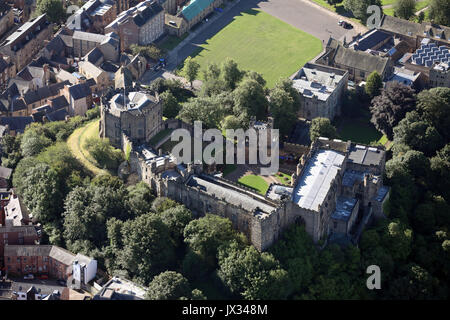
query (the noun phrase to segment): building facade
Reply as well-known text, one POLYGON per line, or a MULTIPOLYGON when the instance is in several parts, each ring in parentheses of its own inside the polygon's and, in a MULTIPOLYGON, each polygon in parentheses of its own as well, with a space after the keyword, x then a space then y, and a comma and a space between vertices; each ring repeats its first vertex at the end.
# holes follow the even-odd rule
POLYGON ((307 63, 296 75, 293 80, 293 87, 299 91, 301 103, 299 107, 299 116, 308 120, 311 120, 317 117, 324 117, 333 120, 335 116, 340 115, 341 111, 341 107, 345 92, 347 88, 348 76, 348 72, 340 69, 309 63, 307 63))
POLYGON ((47 21, 45 14, 44 14, 27 22, 7 38, 4 42, 0 44, 0 52, 10 57, 11 61, 14 65, 16 73, 21 70, 32 61, 32 60, 45 45, 46 44, 45 40, 50 40, 53 35, 53 25, 47 21))

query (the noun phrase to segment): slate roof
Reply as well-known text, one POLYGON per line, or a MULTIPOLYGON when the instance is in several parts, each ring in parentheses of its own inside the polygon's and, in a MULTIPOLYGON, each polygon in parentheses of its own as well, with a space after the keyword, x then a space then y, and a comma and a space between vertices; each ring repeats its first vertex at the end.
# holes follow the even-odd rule
POLYGON ((354 163, 368 166, 372 165, 376 165, 376 166, 380 164, 382 160, 384 155, 384 151, 378 149, 373 147, 369 147, 361 145, 352 145, 348 157, 348 161, 354 163))
POLYGON ((183 7, 181 13, 186 19, 186 20, 190 21, 200 14, 204 10, 212 4, 215 0, 192 0, 187 6, 183 7))
POLYGON ((353 198, 349 198, 341 196, 337 198, 335 211, 332 213, 331 218, 338 220, 348 221, 355 206, 357 202, 357 199, 353 198))
POLYGON ((84 83, 80 83, 69 87, 69 92, 71 96, 74 100, 78 100, 84 98, 92 94, 90 87, 84 83))
POLYGON ((390 38, 392 38, 392 35, 376 29, 373 29, 364 35, 359 39, 356 41, 352 42, 349 46, 349 48, 353 46, 355 50, 364 51, 368 49, 372 49, 374 47, 378 44, 390 38))
POLYGON ((62 248, 56 246, 50 245, 5 245, 5 255, 10 256, 48 256, 66 265, 71 265, 76 255, 62 248))
POLYGON ((59 110, 59 109, 67 107, 69 105, 65 96, 63 95, 56 97, 50 100, 52 107, 53 110, 59 110))
POLYGON ((85 56, 85 60, 95 65, 97 65, 97 63, 102 57, 103 59, 103 54, 101 50, 97 47, 93 49, 85 56))
POLYGON ((14 130, 14 131, 23 133, 27 125, 28 125, 33 122, 34 122, 33 117, 29 116, 26 116, 22 117, 0 117, 0 125, 8 125, 10 130, 14 130))
POLYGON ((334 57, 334 62, 337 64, 354 68, 365 71, 369 73, 373 72, 375 70, 381 75, 383 74, 387 66, 389 59, 377 56, 372 55, 372 54, 343 47, 342 45, 338 45, 334 57))
POLYGON ((155 1, 152 4, 136 15, 134 16, 133 21, 134 21, 136 25, 140 27, 144 25, 160 12, 164 10, 160 4, 155 1))
POLYGON ((79 40, 93 42, 99 43, 103 42, 106 38, 106 36, 101 34, 92 33, 80 31, 74 31, 73 36, 72 35, 73 40, 79 40))
POLYGON ((47 98, 49 97, 58 95, 60 89, 64 88, 64 86, 70 84, 70 82, 68 81, 64 81, 40 88, 34 91, 31 91, 25 94, 23 98, 24 98, 25 102, 27 105, 47 98))
POLYGON ((415 23, 411 21, 406 20, 395 17, 384 15, 381 22, 379 29, 389 31, 393 33, 401 34, 415 37, 415 35, 422 33, 422 29, 421 24, 415 23))

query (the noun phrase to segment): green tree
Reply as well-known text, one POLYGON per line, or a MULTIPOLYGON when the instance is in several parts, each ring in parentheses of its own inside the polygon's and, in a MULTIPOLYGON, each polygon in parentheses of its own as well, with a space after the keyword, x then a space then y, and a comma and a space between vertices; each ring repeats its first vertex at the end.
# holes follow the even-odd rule
POLYGON ((318 117, 319 118, 314 118, 311 122, 310 133, 310 137, 311 141, 313 141, 318 138, 320 137, 335 138, 337 135, 335 127, 331 124, 331 122, 328 118, 324 118, 318 117))
POLYGON ((163 223, 167 226, 170 231, 171 236, 174 241, 178 246, 183 243, 183 233, 185 228, 193 218, 192 212, 183 205, 177 205, 176 207, 166 209, 166 210, 162 211, 159 215, 163 223))
POLYGON ((344 0, 343 4, 345 9, 351 11, 355 17, 359 19, 365 24, 367 19, 367 8, 371 5, 377 5, 381 8, 381 1, 379 0, 344 0))
POLYGON ((281 268, 278 261, 269 253, 260 253, 252 246, 248 246, 241 250, 241 245, 234 242, 227 246, 222 246, 218 253, 219 261, 219 267, 218 274, 220 278, 230 290, 233 293, 241 296, 246 299, 286 299, 291 289, 287 272, 281 268))
POLYGON ((422 23, 425 19, 425 13, 424 11, 420 11, 417 17, 417 21, 418 23, 422 23))
POLYGON ((154 199, 154 197, 151 192, 149 185, 143 181, 141 181, 135 185, 128 187, 128 196, 125 201, 125 205, 127 209, 133 216, 137 216, 145 214, 150 212, 152 207, 152 203, 154 199))
POLYGON ((189 81, 192 89, 193 86, 193 82, 196 78, 198 74, 200 67, 199 63, 194 60, 190 57, 189 57, 184 61, 184 65, 182 71, 182 72, 188 81, 189 81))
POLYGON ((242 124, 240 119, 237 117, 233 115, 227 115, 222 122, 221 126, 222 130, 231 129, 235 130, 241 128, 243 128, 243 124, 242 124))
POLYGON ((239 69, 237 63, 233 60, 229 58, 225 58, 227 59, 222 63, 221 70, 222 77, 225 82, 225 83, 229 90, 234 90, 239 82, 240 82, 244 74, 245 73, 240 70, 239 69))
POLYGON ((2 155, 1 162, 3 166, 14 169, 22 157, 21 148, 21 142, 22 136, 23 135, 19 134, 15 136, 8 135, 10 134, 5 134, 1 139, 1 143, 2 155))
POLYGON ((415 15, 416 8, 416 4, 415 0, 397 0, 394 4, 394 12, 396 16, 406 20, 408 20, 415 15))
POLYGON ((191 296, 191 292, 189 283, 187 279, 180 274, 176 272, 172 271, 166 271, 154 277, 150 283, 145 298, 149 300, 176 300, 182 298, 182 297, 187 298, 191 296))
POLYGON ((167 117, 168 118, 175 118, 178 114, 181 108, 178 102, 175 97, 171 92, 167 90, 167 91, 163 92, 160 96, 163 102, 163 116, 167 117))
POLYGON ((374 97, 379 95, 383 86, 383 83, 381 77, 377 71, 374 71, 368 76, 367 81, 365 87, 365 91, 369 97, 373 98, 374 97))
POLYGON ((36 126, 31 126, 25 130, 24 134, 22 135, 21 144, 22 155, 25 157, 33 156, 38 154, 47 147, 51 145, 52 141, 45 135, 44 128, 40 125, 34 125, 36 126))
POLYGON ((450 136, 450 88, 442 87, 434 88, 429 90, 425 90, 419 93, 417 97, 417 108, 420 113, 424 116, 425 120, 429 121, 444 138, 449 142, 450 136))
POLYGON ((429 4, 429 17, 434 23, 447 26, 450 26, 450 3, 446 0, 431 0, 429 4))
POLYGON ((393 128, 405 117, 406 113, 415 109, 416 97, 413 89, 398 82, 389 82, 386 89, 382 90, 381 94, 372 99, 372 103, 370 107, 371 115, 372 113, 371 121, 379 131, 382 131, 391 141, 393 138, 393 128))
POLYGON ((49 21, 53 23, 59 23, 65 20, 66 16, 66 13, 63 6, 63 2, 59 0, 37 0, 36 5, 36 9, 39 14, 46 14, 49 21))
POLYGON ((207 214, 206 216, 199 219, 193 220, 184 228, 184 240, 188 245, 191 250, 198 254, 207 262, 209 266, 214 267, 216 264, 216 258, 219 246, 223 245, 230 241, 238 239, 242 242, 245 241, 233 230, 231 222, 229 219, 210 214, 207 214))
POLYGON ((271 91, 270 96, 270 104, 269 109, 271 114, 274 119, 274 127, 280 130, 281 135, 288 135, 295 124, 297 120, 297 111, 294 105, 294 101, 289 93, 279 88, 276 88, 271 91))
POLYGON ((99 166, 104 167, 111 170, 116 170, 120 163, 124 160, 124 156, 121 150, 113 148, 107 138, 92 137, 87 139, 86 140, 84 146, 88 151, 91 156, 95 159, 99 166))
POLYGON ((133 220, 129 220, 124 223, 122 229, 122 239, 123 247, 115 252, 118 265, 134 276, 137 281, 144 284, 148 284, 154 276, 172 267, 175 262, 175 249, 170 236, 170 231, 158 216, 152 213, 148 213, 137 217, 133 220))
POLYGON ((263 87, 258 81, 251 79, 244 79, 235 90, 233 93, 234 97, 234 106, 233 110, 235 115, 243 115, 249 122, 252 116, 259 120, 265 119, 266 115, 266 111, 268 106, 268 102, 266 98, 265 91, 263 87))

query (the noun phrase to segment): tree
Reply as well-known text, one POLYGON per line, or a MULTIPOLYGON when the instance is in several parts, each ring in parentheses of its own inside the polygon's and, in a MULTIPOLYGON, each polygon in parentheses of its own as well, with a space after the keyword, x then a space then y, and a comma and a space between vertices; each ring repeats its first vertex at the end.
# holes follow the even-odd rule
POLYGON ((128 216, 123 199, 126 198, 126 190, 123 188, 116 190, 110 187, 90 185, 86 187, 77 187, 69 193, 64 203, 63 223, 64 229, 63 235, 68 248, 72 251, 76 252, 76 250, 71 250, 81 241, 87 241, 91 242, 93 247, 100 248, 107 243, 107 232, 106 223, 108 219, 113 218, 123 219, 128 216))
POLYGON ((140 54, 144 56, 149 59, 156 61, 163 57, 163 52, 161 49, 154 45, 140 46, 136 44, 131 44, 130 48, 134 56, 140 54))
POLYGON ((429 156, 435 153, 438 149, 442 147, 444 143, 443 137, 439 133, 434 126, 433 126, 415 111, 412 111, 407 113, 404 119, 400 121, 398 125, 394 129, 394 142, 397 143, 406 145, 410 148, 415 150, 422 151, 425 155, 429 156))
POLYGON ((271 114, 274 119, 274 127, 280 130, 281 135, 288 135, 295 124, 297 120, 297 111, 294 105, 294 100, 289 94, 289 93, 279 88, 276 88, 271 91, 270 96, 270 105, 269 109, 271 114))
POLYGON ((56 171, 46 164, 43 163, 39 163, 34 166, 29 167, 24 171, 22 177, 18 176, 15 184, 20 195, 22 195, 24 203, 33 215, 33 218, 43 223, 57 221, 60 216, 63 198, 61 192, 60 180, 56 171))
POLYGON ((440 193, 448 200, 450 200, 450 144, 447 144, 445 147, 438 151, 436 155, 430 159, 430 164, 432 172, 432 180, 430 184, 436 192, 440 193))
POLYGON ((219 66, 215 63, 210 63, 203 72, 203 77, 206 83, 212 80, 218 80, 221 74, 221 70, 219 66))
POLYGON ((379 0, 344 0, 344 8, 347 10, 351 11, 355 17, 359 19, 364 23, 366 23, 367 17, 367 8, 371 5, 377 5, 381 8, 381 1, 379 0))
POLYGON ((244 118, 250 121, 251 117, 256 117, 256 119, 261 120, 266 117, 266 111, 268 106, 268 102, 265 95, 264 89, 258 81, 251 79, 244 79, 235 90, 233 93, 234 97, 234 106, 233 110, 235 115, 245 115, 244 118))
POLYGON ((241 250, 239 243, 234 242, 227 246, 222 246, 218 253, 219 259, 219 267, 218 274, 220 278, 230 290, 233 293, 241 296, 246 299, 286 299, 291 289, 287 272, 281 268, 278 261, 269 253, 260 253, 252 246, 248 246, 241 250))
POLYGON ((280 78, 276 83, 274 87, 274 91, 276 89, 280 89, 288 93, 292 99, 293 101, 294 108, 297 112, 299 110, 301 101, 300 98, 300 93, 294 88, 292 79, 286 78, 280 78))
POLYGON ((58 23, 66 19, 66 13, 63 6, 63 2, 59 0, 37 0, 36 5, 36 7, 37 11, 41 14, 46 14, 49 21, 53 23, 58 23))
POLYGON ((368 77, 365 87, 365 91, 369 97, 373 98, 374 97, 379 95, 383 86, 382 80, 381 77, 377 71, 373 71, 368 77))
POLYGON ((113 148, 110 144, 109 139, 107 138, 93 137, 86 139, 84 146, 89 152, 91 156, 95 159, 100 166, 111 170, 115 170, 124 159, 124 156, 121 150, 113 148))
POLYGON ((396 16, 406 20, 408 20, 413 16, 415 15, 416 7, 416 5, 415 0, 397 0, 394 4, 394 12, 396 16))
POLYGON ((222 63, 221 73, 224 81, 229 90, 234 90, 242 78, 244 73, 243 72, 239 70, 237 63, 233 60, 229 58, 225 58, 227 59, 222 63))
POLYGON ((139 216, 150 212, 152 207, 152 201, 154 200, 154 196, 152 195, 151 190, 148 184, 142 181, 135 185, 128 187, 128 196, 125 201, 125 205, 130 213, 134 216, 139 216))
POLYGON ((160 96, 163 102, 162 106, 163 110, 163 116, 167 117, 168 118, 175 118, 178 114, 181 108, 178 102, 175 97, 171 92, 167 90, 167 91, 163 92, 160 96))
POLYGON ((310 133, 310 137, 311 141, 313 141, 318 138, 320 137, 335 138, 337 135, 335 127, 331 124, 331 122, 328 118, 324 118, 319 117, 315 118, 311 121, 310 133))
POLYGON ((164 210, 159 215, 163 223, 167 226, 170 231, 171 236, 175 243, 179 246, 183 241, 183 233, 185 228, 193 218, 192 213, 189 209, 182 205, 178 205, 178 206, 164 210))
POLYGON ((185 60, 184 65, 182 71, 187 80, 190 82, 191 88, 193 87, 193 82, 196 78, 198 74, 200 67, 199 63, 194 60, 190 57, 189 57, 185 60))
POLYGON ((450 26, 450 3, 446 0, 431 0, 429 4, 429 17, 434 23, 447 26, 450 26))
POLYGON ((208 214, 206 216, 199 219, 193 220, 184 228, 184 240, 188 245, 191 250, 198 254, 212 267, 216 265, 216 257, 219 246, 223 245, 233 240, 239 239, 242 243, 242 238, 233 230, 231 222, 229 219, 220 217, 216 215, 208 214))
POLYGON ((417 97, 417 108, 420 113, 424 116, 425 120, 428 120, 445 139, 449 142, 450 136, 450 88, 442 87, 434 88, 429 90, 425 90, 419 93, 417 97))
POLYGON ((191 292, 189 283, 187 279, 180 274, 176 272, 172 271, 166 271, 154 277, 154 278, 150 283, 145 298, 151 300, 175 300, 179 299, 183 297, 186 298, 191 296, 191 292))
POLYGON ((383 132, 391 141, 393 138, 393 128, 397 126, 398 122, 404 118, 407 112, 414 110, 415 107, 416 97, 413 89, 398 82, 389 82, 386 89, 382 90, 381 94, 375 97, 372 101, 370 108, 372 116, 371 121, 377 129, 383 132))
POLYGON ((222 130, 231 129, 235 130, 241 128, 243 128, 243 124, 242 124, 240 119, 237 117, 233 115, 227 115, 222 122, 221 127, 222 130))
POLYGON ((260 73, 253 71, 248 71, 245 73, 245 77, 257 81, 260 85, 264 87, 266 84, 266 82, 262 75, 260 73))
POLYGON ((178 205, 175 201, 169 198, 163 197, 157 197, 152 203, 152 211, 159 213, 171 208, 177 207, 178 205))
POLYGON ((45 135, 43 126, 36 125, 38 126, 32 126, 26 129, 22 137, 21 141, 21 145, 22 155, 25 157, 34 156, 41 152, 42 150, 51 145, 52 141, 45 135))
POLYGON ((14 136, 8 135, 10 134, 6 134, 1 138, 1 142, 2 156, 1 161, 2 165, 7 167, 13 169, 15 168, 22 157, 21 150, 21 146, 20 148, 22 136, 21 134, 14 136))
POLYGON ((154 276, 172 267, 175 262, 175 249, 170 236, 170 231, 158 216, 152 213, 148 213, 137 217, 133 220, 129 220, 124 223, 121 230, 123 247, 116 251, 117 264, 126 270, 135 277, 137 281, 144 284, 148 284, 154 276))
POLYGON ((418 23, 422 23, 423 22, 425 18, 425 14, 424 11, 420 11, 417 17, 417 21, 418 23))

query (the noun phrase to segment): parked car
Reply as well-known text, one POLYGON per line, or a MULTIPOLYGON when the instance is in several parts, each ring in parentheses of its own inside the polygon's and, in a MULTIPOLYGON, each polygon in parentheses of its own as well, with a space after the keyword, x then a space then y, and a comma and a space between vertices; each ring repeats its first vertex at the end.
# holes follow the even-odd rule
POLYGON ((342 26, 342 25, 344 21, 343 20, 339 20, 338 25, 341 26, 342 26))
POLYGON ((29 274, 24 276, 24 280, 33 280, 34 279, 34 275, 33 274, 29 274))
POLYGON ((344 21, 342 25, 345 29, 352 29, 353 27, 351 24, 344 21))
POLYGON ((47 280, 48 279, 48 275, 43 274, 45 275, 40 275, 38 278, 38 279, 43 280, 47 280))

